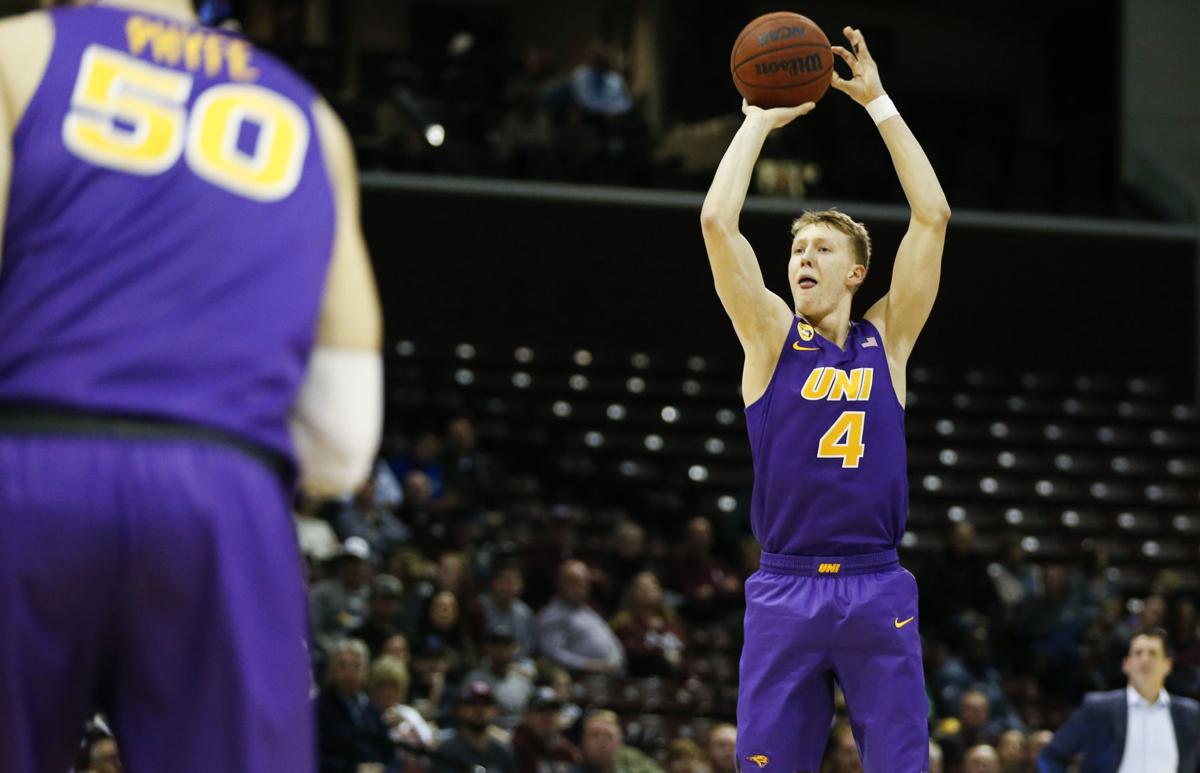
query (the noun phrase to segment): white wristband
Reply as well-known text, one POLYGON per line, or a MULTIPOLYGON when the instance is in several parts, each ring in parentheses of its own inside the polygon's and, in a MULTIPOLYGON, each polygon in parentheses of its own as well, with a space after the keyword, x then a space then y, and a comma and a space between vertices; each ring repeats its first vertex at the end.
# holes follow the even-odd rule
POLYGON ((885 94, 874 99, 866 105, 866 110, 876 125, 880 124, 887 119, 899 114, 898 111, 890 97, 885 94))

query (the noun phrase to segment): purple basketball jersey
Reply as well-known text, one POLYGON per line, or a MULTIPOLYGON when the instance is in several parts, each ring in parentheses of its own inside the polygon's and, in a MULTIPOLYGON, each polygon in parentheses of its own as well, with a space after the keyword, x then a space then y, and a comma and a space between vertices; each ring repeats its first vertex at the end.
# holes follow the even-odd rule
POLYGON ((315 92, 283 65, 239 37, 150 15, 103 6, 54 11, 54 46, 44 77, 13 137, 14 160, 0 274, 0 401, 106 413, 135 414, 204 425, 230 432, 291 457, 286 421, 310 355, 333 240, 334 204, 312 116, 315 92))
POLYGON ((852 322, 844 351, 823 337, 802 318, 796 316, 766 393, 745 409, 755 474, 751 511, 752 531, 765 552, 780 554, 834 556, 873 553, 898 547, 907 517, 908 497, 903 411, 892 386, 881 334, 868 321, 852 322))

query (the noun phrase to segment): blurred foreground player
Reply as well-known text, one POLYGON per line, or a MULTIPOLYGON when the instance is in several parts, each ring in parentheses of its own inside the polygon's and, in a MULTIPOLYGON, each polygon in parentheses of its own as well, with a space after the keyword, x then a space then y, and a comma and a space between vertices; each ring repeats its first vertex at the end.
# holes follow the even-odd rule
POLYGON ((126 0, 35 12, 0 23, 0 180, 3 252, 0 256, 0 770, 39 773, 69 769, 84 719, 97 707, 107 712, 129 770, 301 772, 314 769, 304 588, 289 503, 296 478, 315 495, 351 490, 365 475, 377 443, 381 411, 380 319, 374 284, 358 222, 357 184, 351 146, 337 118, 308 85, 268 55, 238 38, 197 26, 190 0, 126 0))
POLYGON ((915 579, 898 565, 897 553, 908 508, 903 409, 906 361, 935 301, 949 209, 932 167, 910 131, 885 94, 875 64, 858 29, 844 30, 857 55, 838 46, 833 49, 854 71, 849 81, 834 75, 832 85, 866 107, 878 125, 911 208, 910 226, 897 251, 890 290, 858 322, 850 321, 851 303, 868 270, 869 242, 865 228, 839 212, 809 212, 795 222, 788 276, 793 305, 767 290, 754 251, 739 231, 739 217, 756 160, 769 132, 812 110, 813 104, 767 110, 744 105, 745 119, 719 166, 702 210, 703 233, 719 296, 732 321, 745 353, 742 387, 755 472, 751 514, 753 531, 763 549, 761 569, 746 582, 745 642, 741 658, 736 755, 742 770, 817 771, 830 727, 835 679, 845 692, 854 735, 868 773, 925 771, 928 764, 927 702, 924 688, 915 579))

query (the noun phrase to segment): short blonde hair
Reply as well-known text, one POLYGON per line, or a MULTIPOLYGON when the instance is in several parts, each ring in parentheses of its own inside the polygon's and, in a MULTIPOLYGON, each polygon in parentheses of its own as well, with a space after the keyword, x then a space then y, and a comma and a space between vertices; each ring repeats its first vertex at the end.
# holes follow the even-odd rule
POLYGON ((588 725, 598 722, 610 724, 617 731, 618 737, 623 737, 623 729, 619 717, 614 711, 606 709, 596 709, 589 712, 584 719, 583 726, 586 731, 588 725))
POLYGON ((403 695, 407 695, 411 681, 409 669, 401 660, 388 656, 382 656, 373 663, 370 671, 369 684, 371 688, 388 685, 395 687, 403 695))
POLYGON ((699 746, 693 740, 686 738, 679 738, 669 744, 667 748, 667 757, 669 761, 681 759, 691 761, 708 762, 707 757, 699 746))
POLYGON ((869 269, 871 250, 871 244, 869 235, 865 226, 844 213, 833 209, 816 211, 806 211, 792 223, 791 234, 794 238, 800 230, 809 225, 816 224, 826 225, 850 237, 855 262, 869 269))

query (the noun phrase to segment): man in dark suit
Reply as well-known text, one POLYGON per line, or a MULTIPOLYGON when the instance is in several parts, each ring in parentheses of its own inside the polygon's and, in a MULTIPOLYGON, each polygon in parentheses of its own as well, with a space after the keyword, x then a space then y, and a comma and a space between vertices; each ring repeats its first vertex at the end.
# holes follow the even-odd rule
POLYGON ((1166 632, 1160 629, 1143 629, 1134 635, 1122 667, 1129 680, 1126 689, 1086 694, 1082 705, 1059 731, 1038 757, 1038 773, 1064 772, 1076 753, 1083 752, 1083 761, 1078 773, 1197 773, 1200 769, 1200 704, 1193 700, 1168 694, 1164 688, 1165 679, 1172 667, 1172 657, 1166 632))

